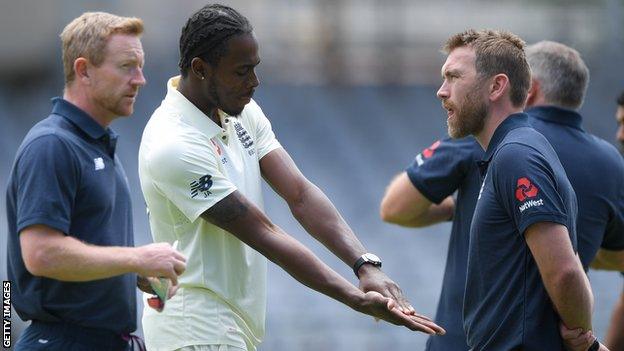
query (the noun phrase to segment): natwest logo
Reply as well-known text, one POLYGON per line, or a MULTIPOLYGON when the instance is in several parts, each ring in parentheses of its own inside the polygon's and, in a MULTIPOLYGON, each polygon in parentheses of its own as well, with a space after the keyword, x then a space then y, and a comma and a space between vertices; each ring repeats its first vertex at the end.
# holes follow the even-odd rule
POLYGON ((532 184, 528 178, 524 177, 518 179, 517 184, 515 195, 518 201, 522 202, 528 198, 532 198, 537 196, 539 190, 536 186, 532 184))
POLYGON ((428 159, 428 158, 432 157, 435 151, 439 146, 441 142, 439 140, 437 141, 427 148, 423 150, 422 155, 423 153, 424 158, 428 159))

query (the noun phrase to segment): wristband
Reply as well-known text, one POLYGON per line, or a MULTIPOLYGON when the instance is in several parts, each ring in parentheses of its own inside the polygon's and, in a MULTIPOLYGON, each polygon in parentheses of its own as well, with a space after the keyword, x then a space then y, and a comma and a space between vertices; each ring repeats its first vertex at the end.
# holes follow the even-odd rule
POLYGON ((598 351, 600 347, 600 344, 597 338, 596 338, 594 342, 589 348, 587 351, 598 351))

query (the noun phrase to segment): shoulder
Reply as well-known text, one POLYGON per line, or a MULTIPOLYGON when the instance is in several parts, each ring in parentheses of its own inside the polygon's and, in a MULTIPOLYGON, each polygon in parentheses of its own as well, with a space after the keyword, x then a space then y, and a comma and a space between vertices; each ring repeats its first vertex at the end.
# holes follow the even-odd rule
POLYGON ((241 120, 242 120, 253 125, 261 123, 268 120, 260 106, 259 106, 255 100, 251 99, 251 101, 247 104, 243 110, 240 115, 241 120))

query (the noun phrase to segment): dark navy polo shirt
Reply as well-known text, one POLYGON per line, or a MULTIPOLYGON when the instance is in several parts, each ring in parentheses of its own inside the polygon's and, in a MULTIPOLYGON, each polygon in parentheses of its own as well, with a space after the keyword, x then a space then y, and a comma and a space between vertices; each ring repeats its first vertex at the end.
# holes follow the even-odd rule
POLYGON ((438 141, 419 154, 414 161, 406 170, 407 175, 417 189, 430 201, 438 204, 457 190, 457 196, 442 288, 435 319, 436 323, 443 326, 447 333, 442 337, 429 337, 426 350, 433 351, 455 351, 468 350, 463 324, 462 316, 463 300, 466 277, 466 269, 470 226, 481 182, 479 172, 477 168, 477 162, 483 158, 484 151, 473 137, 458 139, 452 139, 448 138, 438 141))
POLYGON ((586 270, 600 248, 611 250, 624 250, 624 161, 615 147, 601 139, 584 131, 581 126, 582 116, 574 111, 553 106, 540 106, 525 111, 530 117, 530 124, 548 139, 555 150, 577 195, 579 213, 577 223, 578 251, 583 265, 586 270))
POLYGON ((527 351, 562 350, 562 343, 558 328, 559 319, 546 291, 534 259, 524 237, 525 230, 534 223, 545 222, 559 223, 567 227, 572 245, 576 251, 576 230, 577 206, 575 193, 555 152, 544 136, 529 126, 527 114, 520 113, 509 116, 496 130, 488 146, 481 168, 486 171, 484 181, 479 194, 471 227, 464 306, 464 325, 469 346, 475 350, 520 350, 527 351))
POLYGON ((10 176, 7 192, 8 242, 8 278, 13 281, 13 306, 22 319, 49 322, 66 322, 82 326, 104 329, 119 333, 127 333, 136 330, 136 274, 129 274, 88 282, 65 282, 32 275, 26 270, 21 253, 19 234, 26 227, 37 224, 46 225, 84 242, 99 246, 134 246, 130 197, 126 175, 120 162, 115 154, 116 136, 112 131, 104 129, 82 110, 62 99, 55 98, 51 115, 34 126, 26 136, 18 150, 10 176))

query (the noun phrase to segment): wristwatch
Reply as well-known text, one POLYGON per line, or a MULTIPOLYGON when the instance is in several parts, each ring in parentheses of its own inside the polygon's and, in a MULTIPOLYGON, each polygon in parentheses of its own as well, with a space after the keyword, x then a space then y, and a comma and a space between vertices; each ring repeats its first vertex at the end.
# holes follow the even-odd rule
POLYGON ((365 253, 354 263, 353 268, 355 274, 359 279, 359 275, 358 272, 362 265, 367 264, 371 264, 376 267, 381 268, 382 264, 382 262, 379 257, 374 254, 370 253, 365 253))

